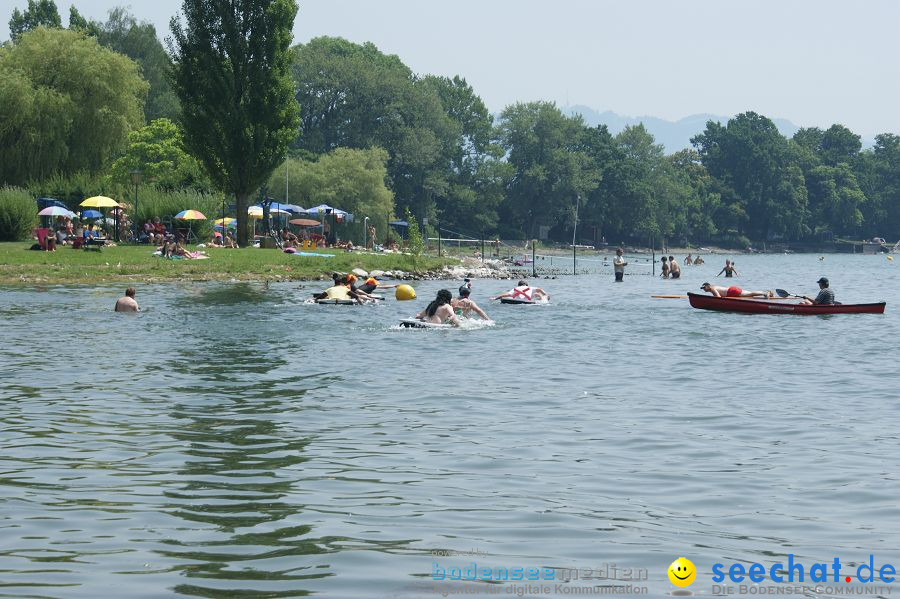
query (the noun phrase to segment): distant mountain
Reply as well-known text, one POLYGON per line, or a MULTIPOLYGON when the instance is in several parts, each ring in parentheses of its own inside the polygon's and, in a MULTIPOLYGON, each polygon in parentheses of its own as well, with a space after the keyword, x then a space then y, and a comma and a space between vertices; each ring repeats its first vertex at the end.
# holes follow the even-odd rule
MULTIPOLYGON (((648 132, 652 134, 656 141, 664 146, 666 153, 670 154, 691 147, 690 138, 704 131, 707 122, 711 120, 726 124, 731 117, 711 114, 697 114, 686 117, 674 122, 651 116, 630 117, 620 115, 611 111, 599 112, 581 104, 562 108, 563 112, 570 115, 580 114, 588 125, 593 126, 603 124, 607 126, 611 134, 616 135, 627 126, 643 123, 648 132)), ((785 119, 772 119, 780 132, 787 137, 791 137, 801 128, 785 119)))

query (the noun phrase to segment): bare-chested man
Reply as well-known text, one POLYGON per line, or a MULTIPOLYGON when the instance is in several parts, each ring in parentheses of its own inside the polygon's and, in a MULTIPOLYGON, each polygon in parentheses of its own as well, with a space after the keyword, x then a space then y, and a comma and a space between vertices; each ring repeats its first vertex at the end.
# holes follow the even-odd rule
POLYGON ((125 296, 117 300, 114 309, 117 312, 137 312, 141 310, 135 299, 135 289, 132 287, 128 287, 125 293, 125 296))

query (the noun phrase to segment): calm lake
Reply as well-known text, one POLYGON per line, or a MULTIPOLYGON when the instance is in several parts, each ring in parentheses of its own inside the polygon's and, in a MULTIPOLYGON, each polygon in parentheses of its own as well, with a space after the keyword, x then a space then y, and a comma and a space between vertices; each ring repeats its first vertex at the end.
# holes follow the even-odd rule
POLYGON ((301 301, 324 286, 313 283, 138 285, 137 299, 146 311, 134 316, 110 311, 122 288, 50 287, 0 290, 0 595, 20 597, 294 597, 428 597, 453 592, 458 583, 431 580, 436 571, 469 568, 589 568, 645 569, 648 596, 673 592, 665 570, 679 555, 689 558, 699 571, 691 592, 711 596, 713 564, 783 562, 789 553, 805 563, 841 561, 851 575, 862 561, 900 565, 900 379, 897 369, 899 266, 882 256, 842 255, 736 256, 739 286, 814 294, 819 275, 829 276, 839 302, 888 301, 886 314, 812 317, 735 315, 692 310, 685 299, 651 299, 650 294, 683 294, 716 277, 725 257, 706 255, 707 265, 685 268, 681 281, 664 281, 633 263, 623 284, 613 284, 611 272, 533 280, 553 296, 549 306, 493 305, 486 297, 510 288, 510 281, 473 280, 473 296, 497 324, 463 330, 400 330, 395 323, 422 308, 442 286, 455 291, 461 281, 417 283, 418 300, 360 307, 306 305, 301 301))

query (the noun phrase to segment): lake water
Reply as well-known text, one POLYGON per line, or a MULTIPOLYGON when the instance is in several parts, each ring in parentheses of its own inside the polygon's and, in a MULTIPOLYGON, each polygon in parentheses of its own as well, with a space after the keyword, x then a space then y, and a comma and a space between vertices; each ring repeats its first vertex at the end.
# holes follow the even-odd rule
POLYGON ((830 277, 838 299, 846 303, 888 300, 887 314, 820 317, 734 315, 692 310, 686 300, 650 299, 650 294, 681 294, 715 278, 722 260, 713 256, 675 282, 643 275, 647 267, 631 266, 625 284, 613 284, 611 272, 534 281, 553 295, 550 306, 492 306, 486 297, 511 287, 509 281, 475 280, 473 296, 496 320, 496 326, 458 330, 399 330, 396 322, 420 309, 440 287, 457 288, 459 281, 417 283, 419 301, 363 307, 305 305, 299 302, 324 284, 194 284, 138 285, 139 316, 110 312, 121 288, 49 287, 0 291, 0 533, 0 595, 22 597, 293 597, 427 597, 464 589, 459 584, 432 580, 435 570, 477 566, 491 568, 644 568, 649 576, 639 583, 653 597, 676 591, 665 574, 669 564, 683 554, 700 572, 690 591, 710 596, 713 563, 798 561, 855 564, 868 560, 900 566, 900 408, 897 401, 898 271, 884 256, 736 256, 740 286, 813 294, 820 274, 830 277))

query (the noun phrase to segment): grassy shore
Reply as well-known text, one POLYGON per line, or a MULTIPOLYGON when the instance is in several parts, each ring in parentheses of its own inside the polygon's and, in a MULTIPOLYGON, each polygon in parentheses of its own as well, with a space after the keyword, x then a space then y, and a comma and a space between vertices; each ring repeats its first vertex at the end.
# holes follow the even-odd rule
POLYGON ((117 246, 95 251, 74 250, 64 245, 54 252, 30 251, 31 242, 0 243, 0 284, 84 284, 134 282, 233 280, 301 280, 327 277, 333 271, 345 272, 355 268, 367 270, 399 270, 416 273, 438 270, 445 265, 458 263, 453 259, 422 256, 417 259, 412 256, 399 254, 363 253, 323 250, 317 253, 334 254, 332 258, 294 256, 277 250, 249 248, 239 249, 207 248, 208 260, 169 260, 152 255, 153 248, 149 246, 117 246))

